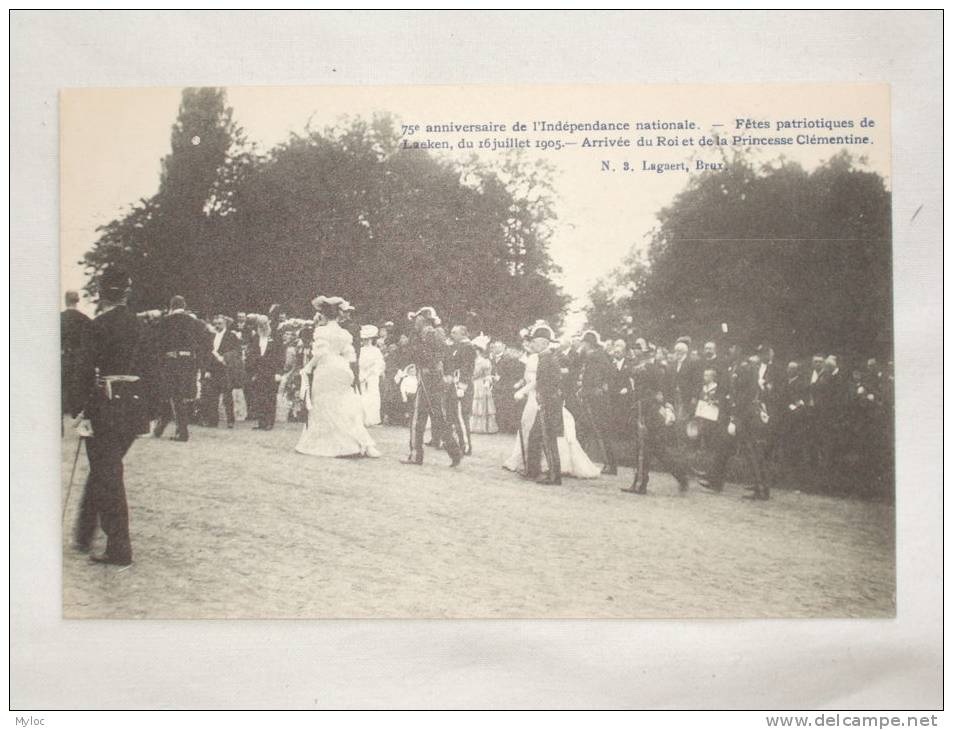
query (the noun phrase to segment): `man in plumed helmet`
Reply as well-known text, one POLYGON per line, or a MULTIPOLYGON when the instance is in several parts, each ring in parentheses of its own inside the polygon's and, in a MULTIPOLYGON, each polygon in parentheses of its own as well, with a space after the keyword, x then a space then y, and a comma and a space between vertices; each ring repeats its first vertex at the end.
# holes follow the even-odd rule
MULTIPOLYGON (((94 562, 124 566, 132 564, 132 551, 129 533, 128 510, 123 478, 123 457, 139 434, 148 427, 127 418, 123 414, 135 414, 132 410, 121 408, 119 398, 132 395, 124 386, 137 379, 141 372, 141 326, 137 317, 125 305, 132 284, 128 274, 117 266, 103 271, 99 283, 99 313, 89 326, 84 375, 86 397, 81 416, 85 420, 80 427, 89 461, 89 473, 85 486, 75 533, 75 547, 82 552, 90 552, 98 523, 107 536, 106 548, 103 554, 91 557, 94 562)), ((148 417, 144 404, 140 413, 148 417)))
POLYGON ((423 307, 409 315, 415 326, 409 342, 410 361, 416 366, 418 385, 410 427, 410 454, 405 463, 419 465, 423 463, 424 432, 429 418, 434 441, 442 444, 451 459, 451 466, 458 466, 462 457, 461 449, 452 432, 443 408, 446 385, 444 377, 447 372, 445 364, 449 357, 447 345, 440 337, 435 328, 441 323, 433 307, 423 307))

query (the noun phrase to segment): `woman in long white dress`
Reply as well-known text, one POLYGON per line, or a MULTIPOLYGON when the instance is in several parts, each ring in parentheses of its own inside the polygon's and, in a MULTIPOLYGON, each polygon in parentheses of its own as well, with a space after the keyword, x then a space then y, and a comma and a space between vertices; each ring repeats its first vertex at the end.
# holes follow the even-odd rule
POLYGON ((361 329, 360 334, 362 341, 362 346, 359 361, 359 376, 361 384, 361 397, 365 426, 381 425, 381 393, 380 389, 381 377, 384 373, 386 365, 383 355, 380 350, 373 342, 378 333, 378 328, 373 325, 364 325, 361 329))
MULTIPOLYGON (((525 472, 524 455, 528 449, 529 436, 538 412, 538 404, 536 396, 536 374, 538 363, 538 355, 534 353, 528 356, 524 376, 524 384, 515 394, 516 399, 525 399, 525 405, 522 416, 520 429, 510 456, 504 463, 504 468, 516 472, 525 472)), ((576 438, 575 423, 571 413, 563 407, 563 435, 557 438, 557 446, 560 458, 562 475, 585 479, 593 479, 600 476, 601 468, 592 462, 576 438)), ((547 469, 544 456, 543 470, 547 469)))
POLYGON ((353 389, 354 375, 350 365, 356 358, 351 334, 338 324, 342 299, 319 297, 313 301, 319 314, 313 336, 312 357, 302 370, 302 397, 309 408, 308 422, 296 447, 297 452, 310 455, 330 457, 364 456, 379 457, 380 453, 363 423, 363 410, 360 397, 353 389))

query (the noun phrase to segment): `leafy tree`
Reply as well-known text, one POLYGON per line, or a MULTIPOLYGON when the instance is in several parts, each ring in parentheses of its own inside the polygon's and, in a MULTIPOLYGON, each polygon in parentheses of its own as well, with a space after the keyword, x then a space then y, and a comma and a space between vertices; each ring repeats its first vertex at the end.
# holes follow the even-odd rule
POLYGON ((84 258, 91 277, 88 289, 94 294, 98 275, 109 264, 120 263, 128 269, 136 282, 134 305, 145 307, 163 305, 173 293, 184 294, 190 301, 200 304, 204 301, 206 271, 201 267, 207 260, 206 248, 215 235, 215 220, 234 211, 233 190, 255 165, 257 157, 247 143, 242 129, 233 121, 231 108, 226 105, 225 90, 214 88, 184 89, 177 119, 172 129, 170 153, 162 160, 159 187, 155 195, 134 205, 126 215, 101 227, 100 237, 84 258))
POLYGON ((109 262, 121 261, 132 269, 142 305, 161 305, 173 292, 182 293, 198 311, 262 310, 276 301, 295 314, 311 316, 310 299, 319 293, 344 295, 357 306, 362 320, 391 319, 425 304, 435 306, 449 322, 472 322, 501 335, 514 336, 520 326, 541 316, 557 321, 568 300, 548 277, 556 271, 546 251, 554 217, 548 168, 513 158, 495 168, 475 163, 458 165, 435 158, 423 150, 402 150, 393 121, 387 115, 342 120, 337 126, 320 131, 307 128, 260 157, 246 142, 219 90, 187 90, 172 135, 172 153, 165 159, 158 194, 101 229, 101 238, 86 258, 94 274, 109 262))
POLYGON ((720 323, 728 322, 731 340, 748 346, 769 340, 785 355, 800 356, 816 351, 888 356, 892 347, 890 194, 879 174, 861 170, 845 151, 809 173, 794 163, 782 160, 757 168, 741 154, 729 160, 724 170, 709 172, 693 179, 669 206, 660 211, 646 252, 634 254, 592 290, 588 318, 609 330, 642 334, 663 343, 683 334, 708 339, 720 331, 720 323))

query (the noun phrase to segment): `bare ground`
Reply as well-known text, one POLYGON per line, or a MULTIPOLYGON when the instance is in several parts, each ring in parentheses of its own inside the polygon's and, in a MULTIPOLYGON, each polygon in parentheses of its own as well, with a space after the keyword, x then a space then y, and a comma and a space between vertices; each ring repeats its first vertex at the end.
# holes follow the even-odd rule
MULTIPOLYGON (((648 497, 619 492, 632 479, 630 470, 593 481, 565 480, 559 488, 527 482, 499 467, 513 443, 508 435, 474 436, 474 456, 452 471, 445 453, 430 450, 423 468, 398 464, 406 451, 406 430, 384 427, 372 430, 385 456, 376 460, 321 459, 293 453, 300 426, 280 423, 272 432, 253 431, 247 422, 232 431, 196 428, 188 444, 142 437, 124 460, 135 564, 127 570, 92 564, 69 545, 86 470, 85 454, 81 454, 63 532, 64 617, 73 618, 561 617, 886 617, 895 615, 894 511, 890 505, 776 490, 769 502, 747 502, 741 485, 729 485, 721 496, 694 487, 682 497, 670 475, 653 474, 648 497)), ((63 443, 64 490, 77 441, 69 432, 63 443)))

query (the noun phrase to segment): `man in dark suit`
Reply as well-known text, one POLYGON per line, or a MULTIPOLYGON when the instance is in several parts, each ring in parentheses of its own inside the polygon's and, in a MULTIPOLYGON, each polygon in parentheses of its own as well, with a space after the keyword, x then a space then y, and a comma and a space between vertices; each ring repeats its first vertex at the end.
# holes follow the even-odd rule
POLYGON ((612 433, 610 409, 610 381, 614 383, 619 375, 614 369, 612 361, 599 342, 599 336, 594 330, 588 330, 583 335, 580 345, 580 363, 576 388, 576 398, 582 417, 583 432, 593 439, 605 456, 603 474, 617 474, 617 463, 612 441, 612 433))
POLYGON ((799 364, 793 361, 788 364, 785 379, 776 387, 775 395, 777 402, 777 422, 775 430, 775 436, 782 451, 783 457, 788 464, 792 465, 803 461, 808 424, 809 384, 806 377, 801 374, 799 364))
POLYGON ((813 395, 816 435, 817 435, 821 466, 828 468, 837 466, 843 452, 848 395, 847 383, 840 370, 838 357, 830 354, 824 361, 823 366, 813 391, 813 395))
POLYGON ((284 365, 285 347, 273 337, 269 319, 263 318, 257 322, 257 334, 249 350, 247 371, 250 381, 250 385, 256 405, 259 423, 254 430, 271 430, 275 424, 278 385, 284 365))
POLYGON ((674 347, 675 361, 669 370, 670 383, 668 389, 673 399, 673 404, 678 422, 683 423, 693 416, 697 395, 700 389, 702 378, 696 363, 692 362, 689 356, 691 345, 691 339, 687 337, 680 337, 674 347))
POLYGON ((473 376, 477 351, 469 339, 467 329, 463 324, 452 327, 450 334, 452 342, 448 363, 449 419, 465 457, 473 454, 470 430, 470 420, 473 404, 473 376))
POLYGON ((84 350, 83 382, 86 395, 82 408, 83 417, 89 421, 82 428, 89 464, 89 473, 83 493, 75 535, 75 547, 82 552, 90 552, 98 523, 106 534, 107 540, 105 553, 90 558, 93 562, 122 566, 132 565, 132 551, 129 533, 128 510, 123 477, 123 459, 140 431, 135 425, 116 417, 114 397, 121 396, 120 389, 124 383, 110 383, 110 376, 138 376, 140 372, 140 338, 141 326, 136 316, 126 308, 126 302, 131 285, 128 275, 117 267, 104 271, 99 282, 100 312, 89 326, 88 345, 84 350))
POLYGON ((80 298, 78 292, 70 290, 65 293, 65 309, 61 313, 61 393, 62 413, 75 416, 81 409, 86 396, 83 369, 84 355, 91 319, 77 309, 80 298))
POLYGON ((233 381, 237 365, 236 358, 241 358, 241 343, 235 333, 227 329, 225 316, 220 314, 214 317, 213 324, 215 331, 212 341, 210 355, 207 359, 208 366, 205 371, 204 380, 206 419, 207 425, 217 428, 219 420, 219 402, 224 401, 228 429, 233 428, 235 421, 233 396, 232 395, 233 381))
POLYGON ((539 409, 527 441, 527 457, 526 478, 535 479, 539 484, 561 485, 561 468, 557 440, 562 435, 563 425, 562 412, 563 400, 560 388, 562 377, 559 360, 551 348, 555 341, 554 334, 548 326, 536 326, 530 334, 532 351, 539 354, 536 378, 536 395, 539 409), (545 453, 548 472, 546 476, 541 476, 541 461, 545 453))
POLYGON ((704 343, 702 355, 702 367, 705 369, 714 368, 717 374, 718 382, 724 385, 727 383, 728 379, 727 365, 719 355, 717 344, 713 341, 704 343))
POLYGON ((176 430, 173 441, 189 441, 189 401, 194 400, 197 375, 205 349, 205 344, 208 333, 206 326, 186 309, 186 303, 183 297, 176 295, 170 300, 169 313, 159 322, 156 335, 161 366, 161 384, 163 404, 153 435, 160 439, 169 422, 174 419, 176 423, 176 430))

